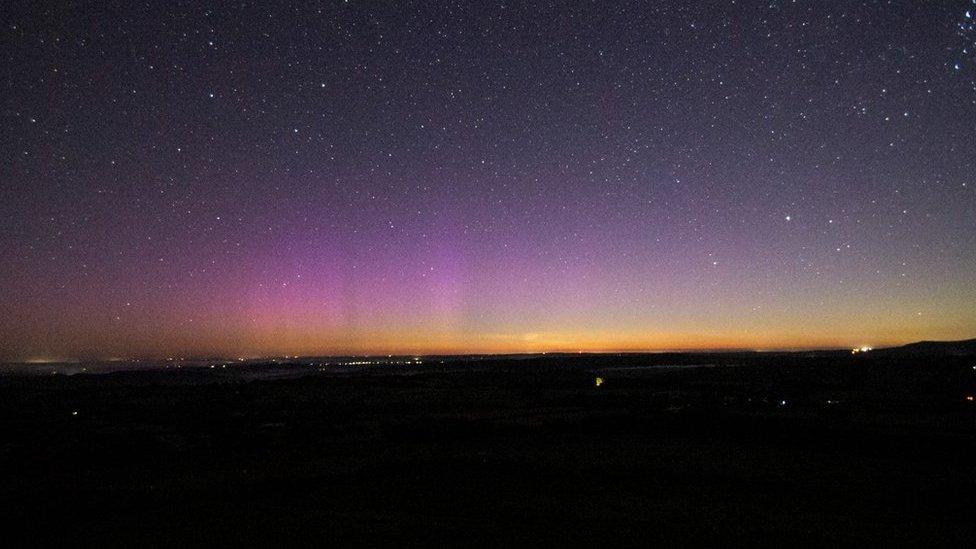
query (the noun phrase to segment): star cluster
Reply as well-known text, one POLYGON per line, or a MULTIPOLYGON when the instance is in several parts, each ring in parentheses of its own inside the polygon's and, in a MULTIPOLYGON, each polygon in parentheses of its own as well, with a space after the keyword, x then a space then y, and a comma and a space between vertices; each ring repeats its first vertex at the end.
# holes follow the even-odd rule
POLYGON ((4 9, 0 69, 0 358, 200 355, 822 347, 973 336, 976 331, 976 82, 972 0, 949 2, 441 2, 211 3, 21 3, 4 9))

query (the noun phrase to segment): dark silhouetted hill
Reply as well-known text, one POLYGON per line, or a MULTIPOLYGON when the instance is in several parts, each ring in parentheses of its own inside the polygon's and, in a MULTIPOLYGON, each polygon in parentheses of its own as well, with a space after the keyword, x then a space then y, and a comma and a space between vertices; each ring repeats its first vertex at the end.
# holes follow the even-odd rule
POLYGON ((880 349, 875 351, 876 354, 882 354, 897 357, 927 357, 950 356, 976 356, 976 339, 967 339, 969 340, 951 341, 923 341, 909 344, 899 347, 880 349))

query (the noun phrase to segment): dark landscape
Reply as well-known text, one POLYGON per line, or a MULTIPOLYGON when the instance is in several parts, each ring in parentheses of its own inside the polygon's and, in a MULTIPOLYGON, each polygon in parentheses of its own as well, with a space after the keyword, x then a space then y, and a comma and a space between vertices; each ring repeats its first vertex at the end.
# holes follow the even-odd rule
POLYGON ((973 516, 976 487, 976 341, 921 345, 865 352, 532 355, 497 357, 422 357, 179 363, 173 361, 131 372, 55 374, 51 365, 8 366, 0 382, 0 488, 8 534, 25 545, 330 544, 337 542, 464 546, 730 543, 967 545, 976 533, 973 516))

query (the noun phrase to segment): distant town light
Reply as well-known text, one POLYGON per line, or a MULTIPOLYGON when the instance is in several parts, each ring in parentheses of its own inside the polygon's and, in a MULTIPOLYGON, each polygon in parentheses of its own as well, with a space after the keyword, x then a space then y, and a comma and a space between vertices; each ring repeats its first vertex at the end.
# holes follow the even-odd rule
POLYGON ((869 346, 860 346, 862 347, 853 348, 852 350, 852 354, 864 353, 869 352, 873 350, 873 348, 869 346))

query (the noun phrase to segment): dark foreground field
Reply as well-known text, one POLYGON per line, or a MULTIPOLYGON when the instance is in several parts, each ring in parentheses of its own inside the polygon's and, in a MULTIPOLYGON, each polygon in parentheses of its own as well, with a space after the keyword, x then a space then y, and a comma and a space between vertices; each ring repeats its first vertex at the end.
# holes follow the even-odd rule
POLYGON ((976 406, 965 397, 976 392, 976 358, 878 352, 860 356, 841 353, 791 354, 596 356, 473 360, 319 370, 309 365, 255 365, 88 375, 9 376, 0 378, 0 494, 5 546, 36 545, 316 544, 365 543, 484 546, 614 544, 901 544, 970 546, 976 534, 976 406))

